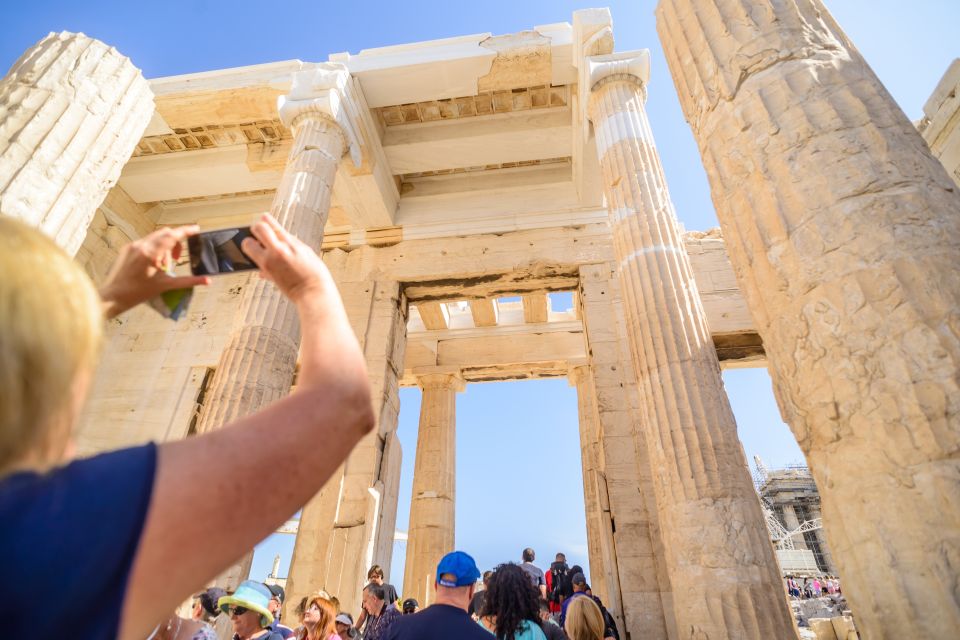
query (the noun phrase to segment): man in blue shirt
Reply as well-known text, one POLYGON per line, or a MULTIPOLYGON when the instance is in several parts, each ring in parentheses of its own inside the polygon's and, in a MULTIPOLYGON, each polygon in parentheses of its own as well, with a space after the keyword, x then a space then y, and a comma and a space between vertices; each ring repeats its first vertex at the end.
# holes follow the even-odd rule
POLYGON ((472 557, 463 552, 455 551, 444 556, 438 565, 436 573, 437 579, 435 584, 436 598, 434 603, 417 613, 401 617, 385 636, 386 640, 448 640, 453 637, 462 640, 491 640, 491 634, 473 620, 466 611, 473 596, 480 573, 472 557))

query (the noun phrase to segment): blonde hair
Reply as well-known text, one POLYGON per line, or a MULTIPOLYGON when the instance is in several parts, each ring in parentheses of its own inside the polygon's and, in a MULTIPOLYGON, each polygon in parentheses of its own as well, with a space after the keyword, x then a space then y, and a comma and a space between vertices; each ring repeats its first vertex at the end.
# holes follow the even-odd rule
POLYGON ((572 599, 567 606, 567 610, 564 627, 567 634, 571 640, 603 640, 605 628, 603 617, 599 607, 589 596, 580 596, 572 599))
POLYGON ((79 265, 52 241, 40 232, 17 220, 0 216, 0 476, 27 459, 40 465, 56 463, 63 454, 78 407, 77 381, 93 369, 102 337, 103 317, 101 302, 93 283, 79 265))

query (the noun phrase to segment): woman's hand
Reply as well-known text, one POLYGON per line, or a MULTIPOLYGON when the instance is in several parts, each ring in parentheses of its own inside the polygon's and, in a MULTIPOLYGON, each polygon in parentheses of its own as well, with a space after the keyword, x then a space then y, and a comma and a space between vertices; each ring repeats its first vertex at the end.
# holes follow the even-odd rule
POLYGON ((312 292, 319 292, 333 285, 329 272, 321 259, 314 250, 284 229, 275 218, 265 213, 259 221, 250 228, 254 238, 245 238, 241 248, 260 268, 262 277, 274 283, 289 298, 296 304, 312 292))
POLYGON ((210 280, 205 276, 170 276, 166 271, 167 266, 179 258, 183 239, 200 231, 197 224, 172 228, 159 229, 125 246, 120 252, 118 257, 100 290, 100 295, 104 302, 107 317, 112 318, 137 305, 170 290, 209 284, 210 280))

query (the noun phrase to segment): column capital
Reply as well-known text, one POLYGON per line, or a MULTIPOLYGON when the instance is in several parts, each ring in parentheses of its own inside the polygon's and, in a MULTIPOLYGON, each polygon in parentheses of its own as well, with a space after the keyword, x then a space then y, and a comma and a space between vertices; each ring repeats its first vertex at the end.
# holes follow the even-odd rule
POLYGON ((582 111, 584 126, 590 121, 590 109, 591 99, 597 89, 608 82, 623 80, 634 83, 640 88, 644 101, 646 100, 646 89, 650 73, 650 54, 648 49, 643 49, 624 52, 586 56, 579 67, 578 96, 579 107, 582 111))
POLYGON ((344 65, 339 63, 319 63, 305 68, 293 74, 292 85, 288 94, 278 98, 278 111, 283 124, 292 128, 301 117, 313 117, 327 120, 336 124, 344 137, 344 148, 348 151, 355 166, 360 167, 362 163, 362 152, 361 137, 357 122, 359 118, 359 110, 356 99, 352 92, 352 85, 350 73, 344 65))
POLYGON ((465 381, 459 372, 452 372, 448 373, 434 373, 417 376, 417 384, 422 390, 433 389, 452 389, 457 392, 462 392, 465 388, 465 381))
POLYGON ((589 90, 592 92, 597 89, 599 84, 606 80, 617 79, 625 79, 636 83, 642 87, 645 93, 650 74, 650 53, 648 49, 638 50, 586 57, 585 76, 589 90))

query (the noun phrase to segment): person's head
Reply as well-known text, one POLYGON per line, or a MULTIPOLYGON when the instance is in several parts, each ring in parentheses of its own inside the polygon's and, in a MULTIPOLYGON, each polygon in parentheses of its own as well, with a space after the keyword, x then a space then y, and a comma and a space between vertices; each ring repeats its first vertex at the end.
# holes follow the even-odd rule
POLYGON ((279 613, 285 599, 285 592, 282 586, 275 585, 265 585, 271 593, 271 598, 268 604, 268 609, 274 617, 279 619, 279 613))
POLYGON ((476 589, 476 581, 480 577, 480 573, 473 558, 467 553, 460 551, 454 551, 443 556, 437 566, 435 586, 438 604, 444 604, 461 608, 467 610, 476 589))
POLYGON ((247 638, 273 623, 273 616, 270 612, 268 606, 272 595, 270 591, 263 583, 248 580, 241 583, 234 593, 220 598, 218 604, 221 610, 229 616, 235 632, 241 638, 247 638))
POLYGON ((555 557, 555 561, 561 563, 565 563, 566 559, 564 553, 562 553, 558 552, 555 557))
POLYGON ((323 590, 319 590, 310 595, 302 597, 300 601, 294 610, 294 613, 301 622, 302 622, 306 608, 310 600, 315 597, 325 598, 335 605, 335 607, 339 607, 339 601, 323 590))
POLYGON ((314 596, 308 600, 305 606, 302 621, 308 632, 308 638, 317 638, 325 640, 335 631, 335 622, 337 614, 334 606, 328 599, 318 596, 314 596))
POLYGON ((545 600, 541 598, 539 601, 539 613, 541 622, 546 622, 549 618, 551 614, 549 603, 545 600))
POLYGON ((493 574, 493 570, 488 570, 483 573, 482 582, 483 580, 484 589, 488 589, 489 587, 490 580, 493 574))
POLYGON ((495 568, 480 616, 496 616, 495 634, 499 639, 512 640, 525 619, 539 622, 539 591, 534 587, 525 571, 518 564, 506 563, 495 568))
POLYGON ((225 590, 216 587, 212 587, 203 592, 199 593, 194 596, 194 600, 192 614, 192 619, 201 622, 212 622, 221 612, 218 605, 219 599, 227 595, 225 590))
POLYGON ((572 587, 574 592, 584 592, 587 588, 587 584, 583 573, 576 573, 572 576, 571 581, 572 587))
POLYGON ((344 640, 348 639, 348 634, 354 623, 352 616, 347 613, 339 613, 335 619, 335 629, 337 634, 344 640))
POLYGON ((373 565, 369 570, 367 576, 368 581, 375 584, 382 585, 384 582, 384 572, 380 565, 373 565))
POLYGON ((533 562, 535 559, 535 551, 531 548, 525 548, 522 553, 522 562, 533 562))
POLYGON ((97 358, 102 337, 104 319, 101 300, 91 280, 79 265, 43 233, 9 217, 0 217, 0 335, 3 339, 0 354, 0 476, 17 467, 44 468, 58 463, 70 452, 72 445, 71 432, 81 409, 97 358))
POLYGON ((603 640, 605 628, 603 617, 598 605, 589 597, 578 597, 571 600, 567 606, 564 628, 570 640, 603 640))
POLYGON ((369 615, 376 616, 380 615, 384 605, 386 596, 385 590, 382 585, 371 582, 364 588, 362 596, 362 605, 369 615))
POLYGON ((419 604, 417 600, 413 598, 409 598, 404 600, 402 604, 402 613, 405 615, 416 613, 419 609, 419 604))

